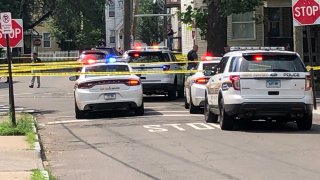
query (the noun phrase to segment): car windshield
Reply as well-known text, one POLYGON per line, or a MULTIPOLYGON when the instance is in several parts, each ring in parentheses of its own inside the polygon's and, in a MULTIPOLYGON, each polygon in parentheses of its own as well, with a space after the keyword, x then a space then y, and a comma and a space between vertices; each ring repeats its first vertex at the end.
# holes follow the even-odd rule
POLYGON ((168 53, 156 52, 130 52, 128 55, 129 59, 128 63, 138 63, 155 62, 169 62, 170 60, 168 53))
MULTIPOLYGON (((130 72, 129 66, 125 65, 102 65, 100 66, 93 66, 85 68, 85 72, 130 72)), ((84 76, 87 77, 92 77, 97 76, 99 75, 91 74, 89 75, 84 76)))
POLYGON ((256 55, 249 54, 251 55, 244 55, 243 58, 241 65, 241 72, 306 72, 306 69, 303 63, 299 57, 295 55, 260 55, 254 54, 256 55))
POLYGON ((203 66, 203 70, 212 70, 219 64, 217 63, 204 63, 203 66))

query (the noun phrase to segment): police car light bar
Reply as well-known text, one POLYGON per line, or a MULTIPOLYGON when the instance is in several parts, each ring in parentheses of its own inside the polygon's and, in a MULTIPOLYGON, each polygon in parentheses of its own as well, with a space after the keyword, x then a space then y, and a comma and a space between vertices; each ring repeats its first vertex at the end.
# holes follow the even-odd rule
POLYGON ((147 46, 143 48, 146 50, 169 50, 168 47, 164 46, 147 46))
POLYGON ((286 49, 283 47, 230 47, 230 51, 237 51, 252 50, 276 50, 283 51, 286 49))

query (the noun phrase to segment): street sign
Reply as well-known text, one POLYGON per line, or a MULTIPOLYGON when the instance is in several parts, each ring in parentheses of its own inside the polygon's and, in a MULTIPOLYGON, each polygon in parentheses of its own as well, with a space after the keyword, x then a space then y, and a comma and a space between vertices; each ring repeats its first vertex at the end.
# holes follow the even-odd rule
POLYGON ((311 25, 320 24, 320 0, 292 0, 292 8, 293 20, 293 24, 294 26, 298 26, 311 25))
POLYGON ((41 44, 41 39, 37 38, 33 40, 34 46, 40 46, 41 44))
POLYGON ((0 21, 2 32, 2 34, 10 34, 12 30, 12 25, 11 14, 10 12, 6 12, 4 13, 0 13, 0 21))
POLYGON ((32 38, 35 39, 42 39, 42 35, 32 35, 32 38))
MULTIPOLYGON (((11 48, 18 47, 23 47, 23 24, 21 19, 12 19, 12 30, 10 34, 9 33, 10 45, 11 48)), ((1 33, 2 31, 2 26, 1 24, 0 35, 0 47, 6 47, 6 45, 5 34, 1 33)))

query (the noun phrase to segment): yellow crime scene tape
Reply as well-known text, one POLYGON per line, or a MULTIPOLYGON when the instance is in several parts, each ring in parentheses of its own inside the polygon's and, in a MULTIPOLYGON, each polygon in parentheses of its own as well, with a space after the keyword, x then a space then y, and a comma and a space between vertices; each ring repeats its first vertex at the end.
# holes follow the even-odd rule
MULTIPOLYGON (((183 74, 200 72, 202 71, 194 70, 169 70, 167 71, 145 71, 125 72, 88 72, 84 73, 78 72, 43 72, 29 73, 31 72, 25 73, 12 73, 12 76, 20 77, 29 76, 68 76, 85 75, 110 76, 119 75, 123 75, 136 74, 140 75, 147 74, 183 74)), ((8 76, 8 73, 0 73, 0 77, 3 76, 8 76)))

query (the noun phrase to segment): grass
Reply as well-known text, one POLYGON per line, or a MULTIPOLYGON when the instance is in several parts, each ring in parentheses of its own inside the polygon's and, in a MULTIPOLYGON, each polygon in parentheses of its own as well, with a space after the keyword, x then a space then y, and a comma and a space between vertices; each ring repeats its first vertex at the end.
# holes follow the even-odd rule
POLYGON ((35 170, 32 170, 32 173, 31 180, 46 180, 46 178, 41 171, 42 170, 37 169, 33 169, 35 170))
POLYGON ((34 143, 36 140, 36 135, 33 131, 33 122, 34 124, 33 118, 31 115, 27 114, 22 114, 18 116, 17 115, 16 124, 17 124, 15 128, 13 125, 13 124, 9 118, 10 117, 5 117, 5 119, 0 124, 0 136, 15 136, 22 135, 26 136, 26 139, 29 144, 30 144, 31 148, 34 148, 34 143))

